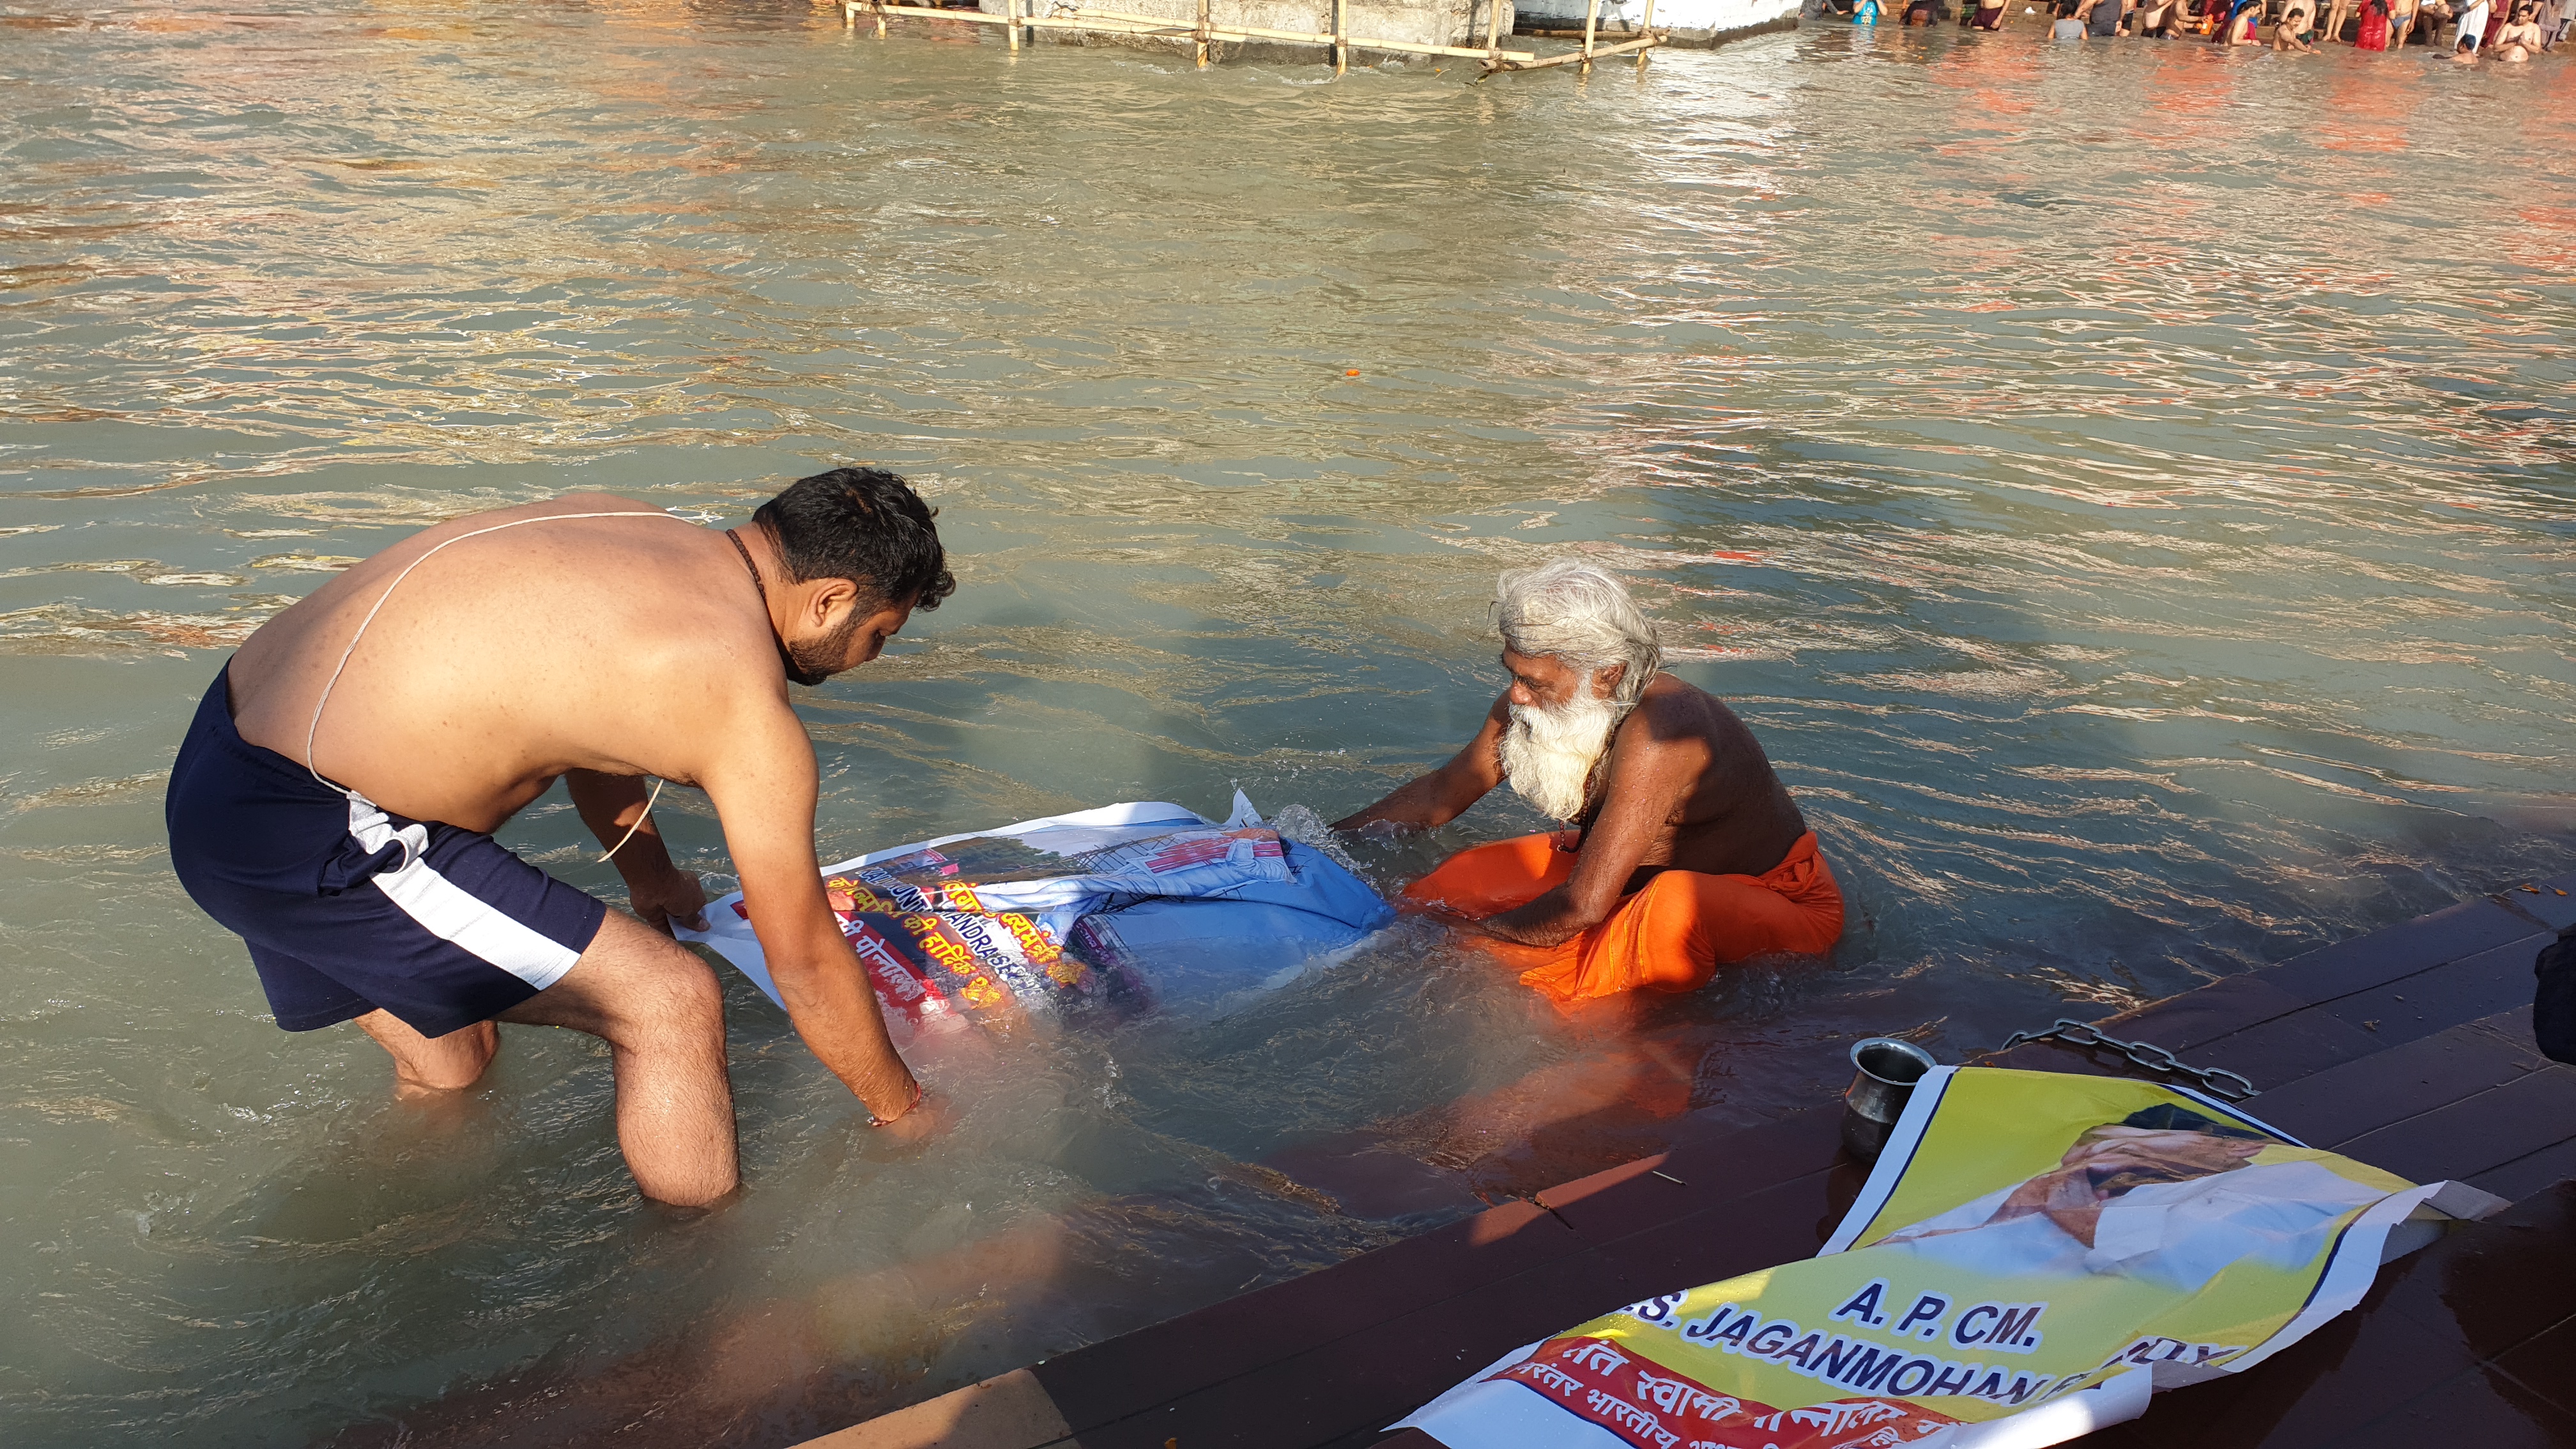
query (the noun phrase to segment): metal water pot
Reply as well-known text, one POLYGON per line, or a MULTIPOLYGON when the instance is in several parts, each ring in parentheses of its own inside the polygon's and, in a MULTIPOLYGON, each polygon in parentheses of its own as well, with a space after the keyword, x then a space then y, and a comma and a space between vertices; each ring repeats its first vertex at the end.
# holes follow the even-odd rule
POLYGON ((1855 1043, 1850 1053, 1857 1074, 1844 1094, 1847 1106, 1841 1129, 1842 1142, 1854 1158, 1874 1161, 1910 1098, 1915 1084, 1937 1063, 1929 1053, 1909 1042, 1891 1038, 1868 1038, 1855 1043))

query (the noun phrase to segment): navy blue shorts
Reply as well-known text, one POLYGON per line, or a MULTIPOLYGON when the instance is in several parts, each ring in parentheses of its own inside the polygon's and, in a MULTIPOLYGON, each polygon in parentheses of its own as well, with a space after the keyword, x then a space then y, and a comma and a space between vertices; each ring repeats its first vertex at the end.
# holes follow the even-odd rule
POLYGON ((558 981, 596 937, 606 905, 521 860, 484 833, 397 816, 315 779, 303 765, 240 738, 231 715, 227 667, 203 698, 172 770, 165 808, 173 865, 188 894, 214 919, 244 938, 280 1028, 311 1031, 383 1008, 427 1037, 437 1037, 497 1015, 558 981))

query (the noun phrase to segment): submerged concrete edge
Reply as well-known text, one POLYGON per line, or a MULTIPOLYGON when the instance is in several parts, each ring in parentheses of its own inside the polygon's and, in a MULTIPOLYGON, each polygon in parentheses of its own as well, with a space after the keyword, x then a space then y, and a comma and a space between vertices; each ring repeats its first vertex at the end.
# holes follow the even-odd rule
POLYGON ((1667 46, 1673 48, 1713 49, 1731 42, 1800 28, 1800 15, 1794 13, 1746 26, 1717 29, 1672 29, 1666 41, 1667 46))
POLYGON ((1024 1367, 808 1441, 798 1449, 969 1449, 1038 1449, 1048 1445, 1072 1443, 1073 1431, 1038 1378, 1024 1367))

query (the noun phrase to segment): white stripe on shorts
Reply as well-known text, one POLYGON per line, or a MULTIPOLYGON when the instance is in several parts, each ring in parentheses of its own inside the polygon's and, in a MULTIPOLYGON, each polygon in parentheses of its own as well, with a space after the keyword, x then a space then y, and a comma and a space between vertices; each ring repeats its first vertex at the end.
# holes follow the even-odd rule
POLYGON ((425 859, 426 827, 415 823, 396 832, 381 808, 351 791, 349 831, 370 854, 400 842, 406 851, 401 868, 376 874, 372 882, 426 930, 542 991, 555 983, 578 962, 579 954, 476 898, 434 870, 425 859))

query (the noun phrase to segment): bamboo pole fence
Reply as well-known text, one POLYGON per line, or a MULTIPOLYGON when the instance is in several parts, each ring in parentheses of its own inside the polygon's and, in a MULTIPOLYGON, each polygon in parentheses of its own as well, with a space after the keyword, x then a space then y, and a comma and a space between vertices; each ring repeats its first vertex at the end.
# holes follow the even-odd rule
POLYGON ((1590 0, 1582 49, 1542 58, 1534 52, 1502 49, 1499 16, 1501 0, 1488 0, 1485 43, 1482 47, 1445 46, 1348 34, 1346 0, 1331 0, 1331 30, 1313 32, 1213 22, 1210 0, 1197 0, 1195 22, 1058 0, 1039 14, 1040 0, 1005 0, 1003 14, 899 3, 894 0, 842 0, 845 24, 855 25, 862 15, 873 17, 879 38, 885 36, 888 18, 914 18, 1004 26, 1012 49, 1018 50, 1024 28, 1033 42, 1039 29, 1139 36, 1190 43, 1198 65, 1208 65, 1212 46, 1260 40, 1325 47, 1339 75, 1353 49, 1481 60, 1485 74, 1579 64, 1587 71, 1601 57, 1635 53, 1642 68, 1645 51, 1666 43, 1670 32, 1653 29, 1651 0, 1640 32, 1635 39, 1611 46, 1595 45, 1600 0, 1590 0))
POLYGON ((1518 62, 1507 61, 1494 69, 1505 71, 1529 71, 1568 65, 1579 65, 1588 70, 1594 60, 1622 54, 1638 54, 1666 43, 1661 36, 1652 36, 1618 45, 1566 52, 1562 54, 1518 62))

